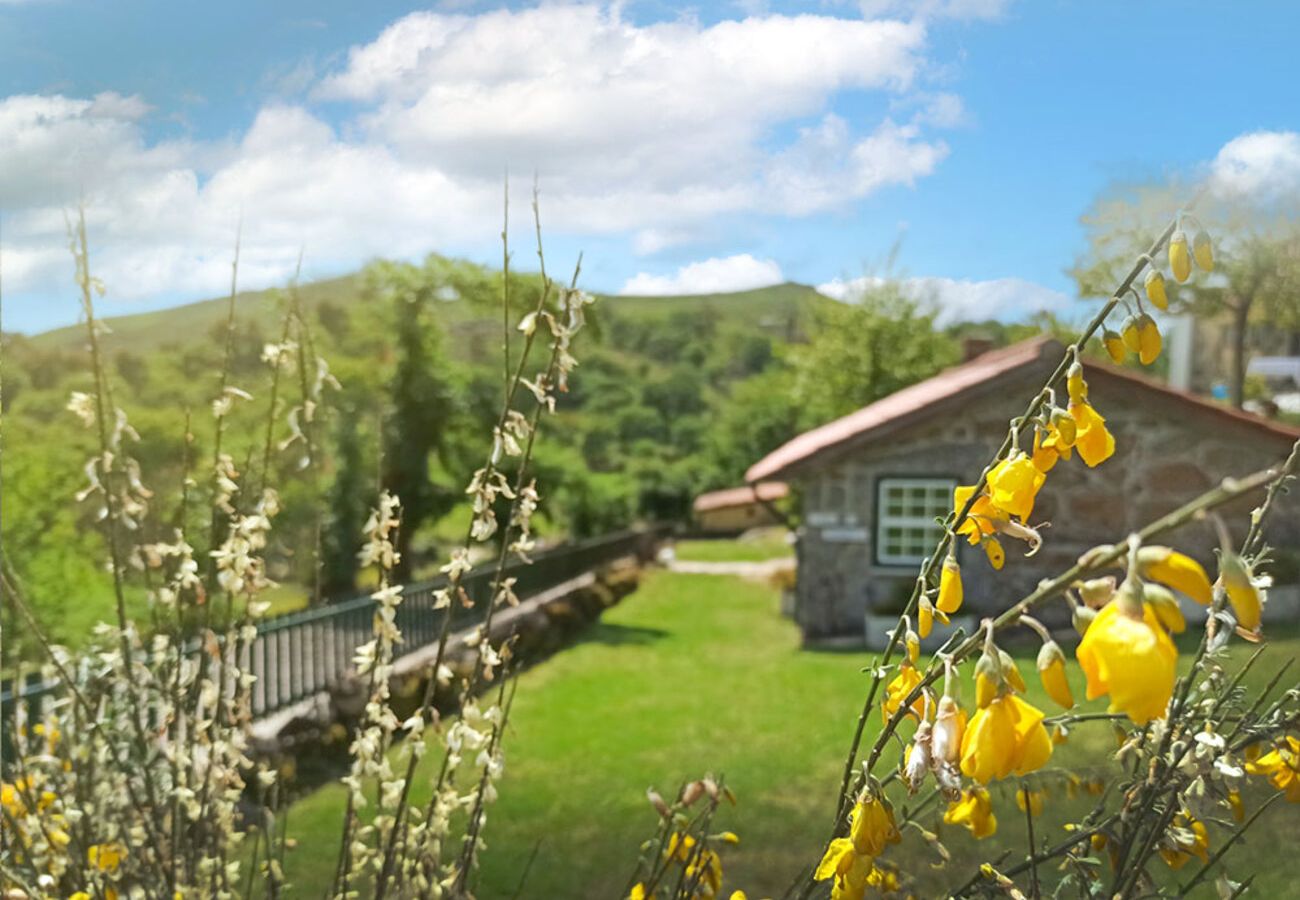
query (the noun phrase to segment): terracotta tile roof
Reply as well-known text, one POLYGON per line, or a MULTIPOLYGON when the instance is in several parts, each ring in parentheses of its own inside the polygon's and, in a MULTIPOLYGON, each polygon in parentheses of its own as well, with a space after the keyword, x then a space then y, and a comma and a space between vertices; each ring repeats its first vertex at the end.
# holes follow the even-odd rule
MULTIPOLYGON (((914 417, 938 402, 954 400, 990 381, 1037 363, 1049 365, 1059 360, 1064 347, 1057 341, 1045 335, 975 357, 970 361, 948 369, 931 378, 896 392, 857 411, 797 436, 750 467, 745 477, 750 484, 786 476, 818 455, 852 441, 859 441, 904 419, 914 417)), ((1291 440, 1300 436, 1298 429, 1225 406, 1169 386, 1130 369, 1085 359, 1089 373, 1122 380, 1201 409, 1291 440)))
POLYGON ((787 496, 790 491, 785 483, 768 481, 758 485, 750 485, 704 493, 695 498, 693 506, 696 513, 700 512, 745 505, 755 502, 756 498, 768 502, 776 501, 787 496))

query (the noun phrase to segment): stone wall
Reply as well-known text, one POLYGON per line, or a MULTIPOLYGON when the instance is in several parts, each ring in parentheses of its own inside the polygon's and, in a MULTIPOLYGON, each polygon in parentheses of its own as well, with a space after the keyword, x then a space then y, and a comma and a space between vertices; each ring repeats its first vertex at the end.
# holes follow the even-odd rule
MULTIPOLYGON (((1069 567, 1082 552, 1096 544, 1113 542, 1188 501, 1226 476, 1243 475, 1280 461, 1291 445, 1284 436, 1204 410, 1168 395, 1099 371, 1088 374, 1092 404, 1105 416, 1118 444, 1114 458, 1092 470, 1077 459, 1058 462, 1039 495, 1032 524, 1044 526, 1045 548, 1033 559, 1023 559, 1024 544, 1003 538, 1008 558, 1003 572, 995 573, 978 547, 959 547, 967 604, 980 614, 1001 610, 1043 580, 1069 567)), ((971 484, 1004 438, 1008 419, 1018 414, 1049 372, 1045 365, 1026 369, 1019 385, 1007 385, 950 409, 938 409, 921 422, 814 464, 804 478, 795 477, 804 499, 805 524, 799 534, 799 569, 795 617, 809 639, 861 633, 865 611, 891 611, 910 590, 917 568, 879 565, 873 552, 876 486, 879 478, 905 476, 949 477, 971 484)), ((1300 550, 1300 492, 1285 497, 1270 524, 1269 537, 1276 546, 1300 550)), ((1207 523, 1189 525, 1165 539, 1199 558, 1213 572, 1214 533, 1207 523)), ((1244 531, 1245 513, 1259 501, 1257 495, 1224 511, 1235 533, 1244 531)))

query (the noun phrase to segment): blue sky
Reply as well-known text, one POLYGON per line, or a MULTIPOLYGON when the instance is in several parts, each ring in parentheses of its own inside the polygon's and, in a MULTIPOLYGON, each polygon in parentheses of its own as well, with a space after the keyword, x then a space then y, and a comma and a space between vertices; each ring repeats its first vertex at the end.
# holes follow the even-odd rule
POLYGON ((1113 182, 1234 172, 1300 173, 1300 114, 1292 96, 1300 71, 1292 45, 1300 7, 1259 3, 1245 16, 1226 4, 968 0, 683 4, 647 0, 616 5, 352 2, 184 4, 74 0, 8 0, 0 12, 0 222, 3 226, 4 328, 30 332, 76 321, 61 211, 86 197, 96 269, 109 287, 101 311, 120 315, 221 293, 236 223, 244 217, 246 287, 282 283, 302 249, 309 278, 349 271, 375 255, 415 258, 432 249, 491 263, 498 258, 501 172, 511 168, 519 262, 531 259, 523 220, 532 172, 539 173, 550 261, 561 269, 582 249, 586 284, 593 290, 662 292, 743 287, 783 278, 824 285, 871 270, 901 238, 900 272, 931 288, 952 317, 989 313, 1010 319, 1042 306, 1069 312, 1067 267, 1083 246, 1078 217, 1113 182))

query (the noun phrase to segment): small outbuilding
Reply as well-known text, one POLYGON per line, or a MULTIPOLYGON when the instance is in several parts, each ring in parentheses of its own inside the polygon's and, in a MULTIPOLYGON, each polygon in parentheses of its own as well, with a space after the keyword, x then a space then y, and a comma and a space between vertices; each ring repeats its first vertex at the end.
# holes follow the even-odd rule
POLYGON ((695 525, 700 532, 711 534, 737 534, 752 528, 783 524, 781 518, 774 510, 772 504, 785 499, 789 493, 788 485, 780 482, 766 481, 760 484, 744 486, 705 493, 696 497, 693 506, 695 525))
MULTIPOLYGON (((984 354, 793 439, 750 467, 745 479, 760 493, 772 480, 793 484, 802 503, 794 616, 809 641, 862 635, 867 614, 896 617, 912 587, 918 567, 942 533, 936 522, 952 509, 954 486, 973 483, 1005 437, 1008 421, 1022 410, 1060 361, 1065 348, 1056 340, 1038 338, 984 354)), ((1248 474, 1282 460, 1300 431, 1169 387, 1134 370, 1089 360, 1084 363, 1091 400, 1116 438, 1116 456, 1092 470, 1077 458, 1057 463, 1037 499, 1032 524, 1044 526, 1044 547, 1034 558, 1021 558, 1023 544, 1008 539, 1006 568, 996 574, 978 548, 959 546, 968 611, 977 615, 1003 609, 1044 579, 1065 570, 1089 547, 1117 540, 1205 491, 1224 477, 1248 474)), ((1272 543, 1293 557, 1300 541, 1300 496, 1293 493, 1271 518, 1268 535, 1272 543)), ((1209 524, 1192 524, 1165 538, 1213 567, 1214 534, 1209 524)), ((1238 527, 1259 497, 1252 497, 1224 513, 1238 527)))

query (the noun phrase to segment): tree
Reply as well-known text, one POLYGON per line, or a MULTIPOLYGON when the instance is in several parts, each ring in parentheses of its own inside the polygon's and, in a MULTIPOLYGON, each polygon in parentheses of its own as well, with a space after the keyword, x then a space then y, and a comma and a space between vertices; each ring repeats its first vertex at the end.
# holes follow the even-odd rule
POLYGON ((453 507, 458 495, 450 485, 436 484, 431 477, 431 457, 446 465, 457 406, 450 365, 441 347, 441 335, 431 308, 439 296, 440 283, 434 272, 407 264, 378 263, 371 271, 373 284, 391 305, 394 359, 388 386, 390 410, 385 418, 381 478, 383 487, 400 498, 403 516, 397 544, 401 558, 394 576, 401 581, 410 577, 412 540, 421 525, 438 519, 453 507))
POLYGON ((809 344, 794 347, 790 353, 794 395, 803 413, 801 427, 811 427, 846 414, 927 377, 957 360, 956 342, 934 328, 934 313, 925 302, 909 295, 900 283, 888 279, 869 282, 846 302, 820 308, 809 344))
MULTIPOLYGON (((1294 216, 1247 197, 1212 191, 1198 206, 1194 214, 1211 235, 1214 254, 1214 273, 1196 276, 1180 285, 1167 272, 1167 262, 1157 258, 1156 266, 1165 271, 1170 311, 1190 313, 1203 320, 1226 320, 1230 328, 1229 354, 1226 375, 1231 403, 1238 407, 1244 402, 1247 362, 1253 349, 1252 326, 1300 329, 1300 307, 1295 298, 1300 288, 1300 230, 1294 216)), ((1113 189, 1099 197, 1082 219, 1088 238, 1088 249, 1071 271, 1083 297, 1100 297, 1109 292, 1126 271, 1147 235, 1193 193, 1185 186, 1167 184, 1113 189)), ((1190 241, 1197 223, 1189 220, 1185 225, 1190 241)))

